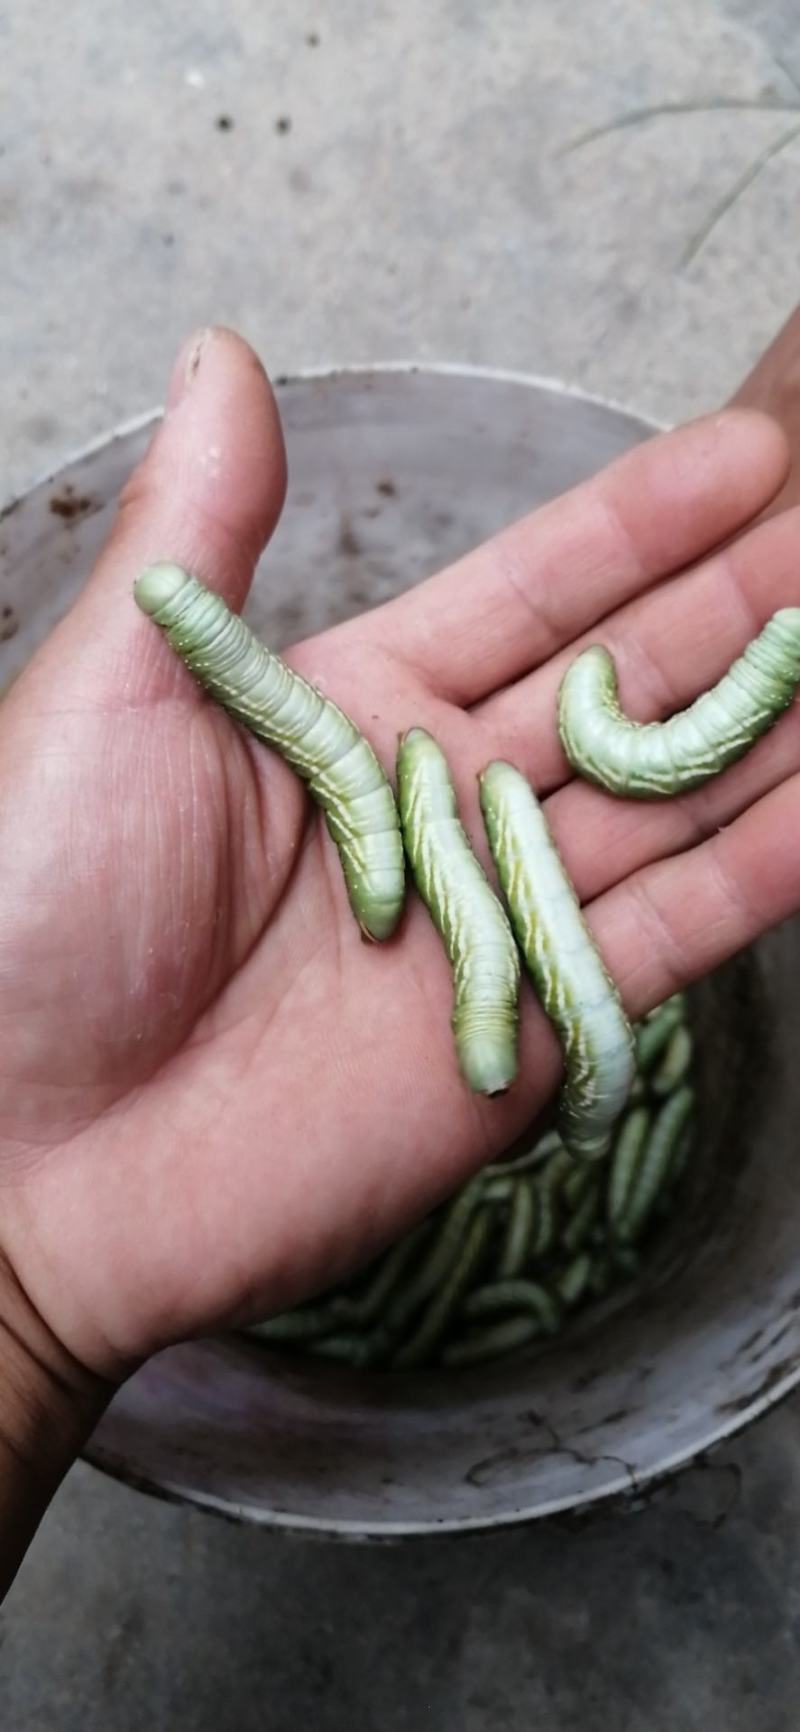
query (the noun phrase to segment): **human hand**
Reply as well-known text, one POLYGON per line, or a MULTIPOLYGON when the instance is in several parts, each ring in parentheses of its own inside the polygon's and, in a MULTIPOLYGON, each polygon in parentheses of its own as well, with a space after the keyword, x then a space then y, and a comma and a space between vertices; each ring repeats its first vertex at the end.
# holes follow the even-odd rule
MULTIPOLYGON (((363 945, 347 902, 337 855, 317 811, 286 767, 207 701, 130 596, 134 577, 152 560, 176 560, 239 606, 283 499, 284 461, 277 415, 265 377, 249 349, 229 333, 211 332, 180 359, 164 424, 126 492, 113 536, 77 605, 17 683, 0 711, 0 1001, 4 1059, 0 1090, 0 1250, 40 1322, 77 1364, 111 1379, 166 1342, 281 1309, 368 1256, 512 1139, 545 1103, 558 1080, 558 1048, 529 990, 524 988, 519 1080, 502 1101, 470 1096, 458 1075, 449 1028, 450 972, 427 914, 412 897, 397 938, 386 946, 363 945)), ((656 439, 397 601, 295 648, 286 658, 343 705, 392 770, 398 732, 417 723, 431 729, 449 756, 469 833, 485 862, 475 776, 492 756, 510 757, 547 798, 547 815, 607 962, 634 1017, 800 906, 800 724, 794 707, 736 768, 695 794, 651 807, 617 802, 570 777, 557 740, 554 701, 561 673, 585 637, 601 637, 617 657, 625 706, 643 717, 671 712, 715 680, 775 607, 800 600, 793 513, 741 533, 782 484, 787 458, 779 430, 756 413, 730 412, 656 439)))

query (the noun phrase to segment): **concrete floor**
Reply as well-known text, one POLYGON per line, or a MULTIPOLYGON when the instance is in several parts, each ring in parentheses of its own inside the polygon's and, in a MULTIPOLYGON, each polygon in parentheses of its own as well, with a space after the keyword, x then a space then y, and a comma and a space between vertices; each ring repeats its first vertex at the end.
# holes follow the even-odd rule
MULTIPOLYGON (((77 8, 30 0, 0 11, 0 354, 5 410, 0 449, 4 496, 56 465, 65 453, 161 398, 172 352, 189 326, 219 318, 243 328, 276 373, 305 364, 415 355, 494 364, 552 374, 672 420, 722 400, 795 302, 800 59, 795 0, 674 0, 659 10, 635 0, 595 0, 590 9, 542 0, 371 0, 235 0, 166 7, 151 0, 77 8)), ((290 1542, 150 1502, 78 1467, 47 1520, 0 1621, 1 1724, 10 1731, 248 1728, 360 1728, 566 1732, 794 1731, 800 1671, 800 1404, 790 1405, 639 1514, 469 1543, 369 1552, 290 1542)))
POLYGON ((41 1534, 5 1613, 0 1664, 3 1732, 184 1732, 378 1732, 626 1732, 797 1732, 800 1583, 796 1526, 800 1495, 800 1406, 785 1409, 703 1470, 694 1469, 653 1507, 579 1528, 556 1525, 478 1540, 416 1542, 400 1549, 352 1549, 267 1535, 157 1503, 77 1468, 41 1534))

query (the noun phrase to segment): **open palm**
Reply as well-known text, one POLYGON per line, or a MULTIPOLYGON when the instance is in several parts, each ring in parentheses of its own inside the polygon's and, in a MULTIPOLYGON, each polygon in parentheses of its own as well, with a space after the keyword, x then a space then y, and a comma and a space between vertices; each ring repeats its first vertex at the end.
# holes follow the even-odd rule
MULTIPOLYGON (((472 1098, 459 1078, 449 1033, 449 970, 426 913, 412 898, 397 938, 385 947, 363 944, 348 906, 335 850, 303 790, 283 765, 206 701, 130 597, 140 567, 162 557, 188 566, 238 607, 283 498, 283 454, 274 402, 253 354, 230 333, 214 332, 180 364, 166 421, 127 493, 113 537, 76 607, 12 691, 0 723, 0 1186, 0 1244, 46 1324, 81 1362, 109 1374, 174 1338, 263 1314, 298 1298, 378 1248, 512 1138, 548 1100, 558 1079, 558 1048, 530 993, 524 992, 520 1079, 503 1101, 472 1098)), ((741 533, 783 482, 786 455, 779 431, 759 415, 737 410, 655 440, 398 601, 296 648, 288 658, 351 713, 391 770, 399 730, 425 724, 448 752, 468 829, 484 857, 474 778, 491 756, 508 756, 531 777, 630 1013, 636 1016, 800 905, 800 724, 794 707, 741 765, 695 795, 651 807, 617 802, 570 778, 555 735, 555 695, 562 670, 584 637, 601 636, 618 657, 624 702, 641 718, 666 714, 713 681, 775 607, 800 601, 792 512, 741 533)))

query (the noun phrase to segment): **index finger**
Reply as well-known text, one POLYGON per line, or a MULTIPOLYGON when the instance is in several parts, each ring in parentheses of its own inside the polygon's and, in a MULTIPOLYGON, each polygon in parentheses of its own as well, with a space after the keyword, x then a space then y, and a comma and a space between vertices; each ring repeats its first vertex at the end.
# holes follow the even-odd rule
POLYGON ((730 409, 646 441, 593 478, 523 518, 433 578, 383 606, 369 617, 369 632, 440 695, 467 707, 535 668, 626 601, 733 535, 762 510, 782 485, 789 465, 786 441, 777 423, 756 410, 730 409))

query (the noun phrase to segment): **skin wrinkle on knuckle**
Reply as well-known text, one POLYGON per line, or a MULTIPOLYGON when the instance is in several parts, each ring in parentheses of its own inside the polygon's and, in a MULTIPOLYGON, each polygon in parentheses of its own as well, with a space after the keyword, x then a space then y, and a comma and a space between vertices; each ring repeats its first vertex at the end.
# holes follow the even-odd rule
POLYGON ((514 601, 520 602, 540 634, 542 641, 537 644, 535 655, 537 660, 546 661, 554 654, 560 643, 558 627, 544 603, 536 599, 532 591, 534 584, 541 581, 522 559, 512 557, 511 551, 498 546, 495 557, 496 572, 510 592, 514 601))
POLYGON ((600 479, 595 485, 594 507, 602 517, 602 523, 597 527, 603 531, 602 538, 598 535, 598 546, 608 542, 609 553, 604 561, 604 567, 609 570, 616 564, 625 571, 631 586, 637 590, 644 584, 648 576, 648 562, 643 558, 639 543, 641 538, 626 522, 622 499, 623 489, 613 484, 613 476, 605 484, 600 479))
MULTIPOLYGON (((667 915, 663 913, 659 906, 648 874, 628 879, 624 892, 632 899, 634 914, 643 915, 646 928, 652 933, 655 940, 655 953, 660 967, 665 969, 670 984, 664 996, 680 988, 691 973, 682 940, 675 933, 667 915)), ((634 919, 634 928, 638 927, 638 920, 634 919)))
POLYGON ((726 552, 722 557, 723 570, 729 579, 733 595, 742 617, 742 628, 743 648, 761 631, 765 622, 763 618, 759 616, 747 586, 746 573, 744 569, 745 553, 742 548, 734 547, 726 552))
POLYGON ((767 924, 766 910, 762 910, 754 893, 754 886, 746 893, 740 881, 734 865, 727 862, 725 856, 731 846, 727 834, 723 829, 715 838, 707 850, 707 868, 719 895, 720 910, 717 918, 727 925, 725 909, 729 910, 730 923, 749 935, 754 925, 754 918, 759 927, 767 924))
MULTIPOLYGON (((701 787, 687 795, 679 796, 671 803, 671 815, 681 826, 681 836, 676 834, 666 852, 672 857, 692 850, 703 843, 718 827, 718 819, 715 810, 715 802, 711 788, 701 787)), ((661 857, 666 857, 662 850, 661 857)))

